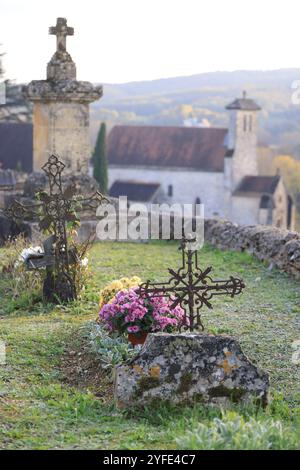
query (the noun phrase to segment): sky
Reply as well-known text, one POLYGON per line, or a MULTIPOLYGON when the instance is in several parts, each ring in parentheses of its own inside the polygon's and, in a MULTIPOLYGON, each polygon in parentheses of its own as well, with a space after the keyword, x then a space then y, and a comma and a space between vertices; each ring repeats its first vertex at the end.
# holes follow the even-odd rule
POLYGON ((0 43, 5 54, 4 63, 6 77, 21 82, 45 78, 47 64, 55 50, 55 36, 48 36, 48 27, 55 25, 57 17, 67 17, 68 25, 75 28, 75 36, 67 38, 67 48, 77 64, 77 79, 101 83, 120 83, 195 74, 220 70, 224 71, 241 70, 269 70, 289 67, 300 68, 300 0, 80 0, 0 0, 0 43))

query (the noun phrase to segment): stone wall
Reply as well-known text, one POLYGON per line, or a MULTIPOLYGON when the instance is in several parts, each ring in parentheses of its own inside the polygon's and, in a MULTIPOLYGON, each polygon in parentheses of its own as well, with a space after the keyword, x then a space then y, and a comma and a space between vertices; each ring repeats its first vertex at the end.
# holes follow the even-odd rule
POLYGON ((247 226, 234 224, 230 222, 211 219, 206 219, 204 224, 205 236, 205 241, 210 243, 214 246, 225 249, 231 249, 239 251, 246 251, 252 254, 262 261, 265 261, 291 275, 300 279, 300 236, 297 232, 293 232, 268 226, 259 225, 247 226))
POLYGON ((109 165, 109 188, 117 180, 131 180, 160 183, 166 196, 168 193, 168 186, 172 184, 173 190, 173 198, 166 198, 166 202, 171 203, 187 204, 196 203, 196 198, 200 198, 201 203, 205 205, 205 214, 209 217, 217 216, 222 217, 226 217, 223 200, 224 186, 223 173, 219 172, 205 172, 181 168, 135 167, 123 167, 115 165, 109 165))

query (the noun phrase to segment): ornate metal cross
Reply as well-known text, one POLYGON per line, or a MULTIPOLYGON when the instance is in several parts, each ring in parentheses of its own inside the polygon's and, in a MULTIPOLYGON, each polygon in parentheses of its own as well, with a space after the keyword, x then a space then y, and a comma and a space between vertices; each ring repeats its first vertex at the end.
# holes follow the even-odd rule
POLYGON ((198 265, 198 257, 197 250, 192 250, 187 248, 192 241, 183 238, 179 248, 182 252, 182 266, 176 271, 171 268, 167 269, 171 276, 168 282, 164 283, 151 283, 149 280, 139 286, 138 293, 151 301, 151 297, 167 296, 173 301, 172 309, 179 305, 185 310, 184 327, 192 331, 201 328, 202 332, 205 329, 201 320, 200 309, 205 305, 211 309, 213 308, 210 301, 213 296, 222 295, 229 295, 232 297, 241 293, 245 285, 241 279, 230 276, 229 280, 213 280, 209 275, 212 270, 212 266, 202 270, 198 265))
MULTIPOLYGON (((45 254, 45 262, 44 266, 47 270, 47 277, 44 284, 44 297, 48 300, 53 301, 55 296, 60 300, 67 301, 75 299, 77 295, 75 282, 71 267, 72 263, 76 260, 76 253, 72 252, 68 249, 67 224, 76 225, 79 221, 75 212, 87 209, 95 209, 102 203, 107 200, 100 192, 96 192, 88 198, 76 197, 76 188, 74 184, 70 185, 63 190, 62 177, 62 173, 65 166, 55 155, 51 155, 46 163, 42 168, 47 176, 50 190, 49 194, 43 191, 37 194, 38 203, 29 205, 24 205, 16 200, 6 211, 9 216, 16 219, 35 218, 39 219, 39 229, 53 234, 44 242, 45 254)), ((41 265, 41 260, 37 261, 37 267, 41 265)))
POLYGON ((57 22, 56 26, 49 27, 49 34, 52 35, 56 35, 57 41, 57 52, 65 52, 66 50, 66 38, 69 34, 69 36, 74 35, 74 28, 72 27, 68 27, 66 18, 57 18, 57 22))

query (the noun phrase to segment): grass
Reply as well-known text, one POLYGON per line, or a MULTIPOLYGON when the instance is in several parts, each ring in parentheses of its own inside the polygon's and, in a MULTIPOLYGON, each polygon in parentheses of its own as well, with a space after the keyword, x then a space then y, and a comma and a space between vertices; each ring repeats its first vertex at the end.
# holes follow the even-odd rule
POLYGON ((157 449, 202 448, 209 445, 213 448, 244 448, 247 442, 255 448, 300 448, 300 368, 291 361, 293 340, 300 339, 300 287, 299 282, 260 263, 247 254, 222 251, 206 246, 200 252, 200 262, 203 266, 214 265, 214 278, 227 278, 230 274, 241 276, 246 284, 245 293, 234 299, 224 297, 214 299, 214 310, 203 309, 203 320, 207 330, 217 333, 229 333, 238 338, 244 350, 252 361, 269 372, 273 401, 265 411, 234 406, 227 412, 207 406, 179 407, 158 405, 153 409, 121 411, 115 409, 111 392, 105 396, 97 397, 92 388, 77 388, 64 381, 61 367, 62 357, 66 349, 74 347, 74 333, 97 315, 97 304, 100 290, 108 281, 123 276, 139 275, 142 279, 163 280, 166 276, 166 266, 178 266, 180 259, 176 243, 154 242, 148 245, 124 243, 104 243, 95 245, 90 256, 93 272, 83 300, 66 306, 45 306, 35 298, 33 304, 27 291, 14 300, 7 294, 7 284, 3 276, 0 281, 0 339, 6 342, 7 358, 6 365, 0 365, 0 448, 13 449, 77 449, 157 449))

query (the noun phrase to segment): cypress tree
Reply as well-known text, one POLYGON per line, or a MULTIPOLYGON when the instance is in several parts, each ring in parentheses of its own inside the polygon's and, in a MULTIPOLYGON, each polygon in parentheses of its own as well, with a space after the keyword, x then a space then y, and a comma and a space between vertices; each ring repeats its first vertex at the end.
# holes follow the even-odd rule
MULTIPOLYGON (((2 78, 4 74, 4 70, 2 60, 2 58, 4 55, 5 54, 0 52, 0 78, 2 78)), ((0 45, 1 47, 1 43, 0 45)))
POLYGON ((100 189, 102 193, 106 194, 108 190, 108 171, 107 167, 106 144, 106 123, 101 123, 100 129, 98 134, 96 143, 93 155, 93 160, 94 168, 93 175, 100 185, 100 189))

